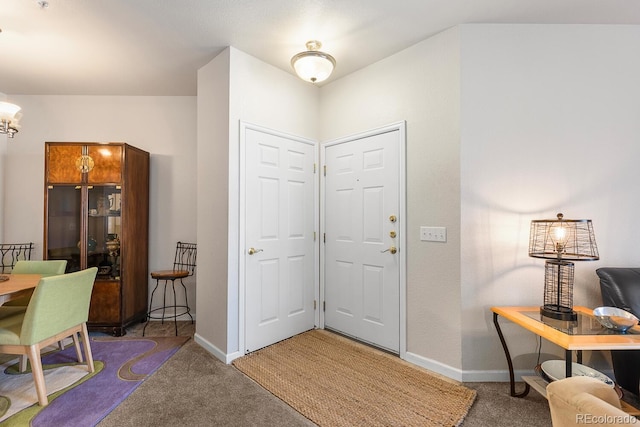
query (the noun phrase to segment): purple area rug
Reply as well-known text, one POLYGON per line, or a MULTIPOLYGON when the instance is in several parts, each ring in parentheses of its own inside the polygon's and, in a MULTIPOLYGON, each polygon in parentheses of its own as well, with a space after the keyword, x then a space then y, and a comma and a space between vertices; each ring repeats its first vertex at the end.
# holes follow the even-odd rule
MULTIPOLYGON (((186 337, 146 337, 144 338, 91 338, 91 346, 94 360, 104 362, 104 368, 98 374, 51 400, 48 406, 40 410, 32 419, 30 425, 35 427, 42 426, 94 426, 136 389, 144 380, 152 374, 182 346, 190 338, 186 337)), ((72 345, 62 351, 53 353, 43 357, 43 364, 62 364, 76 361, 75 351, 72 345)))

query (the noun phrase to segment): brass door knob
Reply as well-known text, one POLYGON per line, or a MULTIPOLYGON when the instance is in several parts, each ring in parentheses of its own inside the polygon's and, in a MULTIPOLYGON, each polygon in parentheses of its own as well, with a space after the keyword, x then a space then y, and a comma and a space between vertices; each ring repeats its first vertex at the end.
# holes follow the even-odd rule
POLYGON ((264 250, 262 249, 256 249, 252 247, 251 247, 248 252, 249 255, 252 255, 256 253, 261 252, 264 250))
POLYGON ((397 252, 397 248, 395 246, 391 246, 390 248, 380 251, 381 253, 390 252, 392 254, 396 254, 397 252))

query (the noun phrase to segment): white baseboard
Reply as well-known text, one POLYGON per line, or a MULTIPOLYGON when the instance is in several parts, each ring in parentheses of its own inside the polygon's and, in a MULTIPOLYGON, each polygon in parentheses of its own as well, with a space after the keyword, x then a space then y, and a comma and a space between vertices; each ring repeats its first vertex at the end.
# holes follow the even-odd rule
MULTIPOLYGON (((425 357, 410 352, 406 352, 403 359, 408 362, 429 370, 457 381, 464 382, 509 382, 509 374, 508 370, 472 370, 464 371, 425 357)), ((194 337, 195 342, 196 342, 225 364, 229 364, 237 358, 244 356, 240 351, 227 354, 222 351, 196 333, 194 337)), ((533 369, 529 370, 518 370, 514 371, 514 378, 516 382, 522 382, 522 376, 537 376, 533 369)), ((613 379, 613 372, 604 369, 603 373, 613 379)))
MULTIPOLYGON (((478 370, 474 371, 463 371, 463 382, 509 382, 509 374, 508 370, 489 370, 485 371, 478 370)), ((539 376, 533 369, 529 370, 518 370, 514 371, 514 380, 517 382, 521 382, 523 376, 539 376)), ((609 370, 602 370, 601 372, 612 379, 614 378, 613 371, 609 370)))
MULTIPOLYGON (((434 360, 409 352, 406 352, 404 359, 409 362, 457 381, 466 382, 509 382, 509 374, 508 370, 483 370, 465 371, 455 368, 434 360)), ((518 370, 514 372, 514 377, 516 381, 520 382, 522 376, 536 375, 532 369, 530 370, 518 370)))
POLYGON ((226 363, 226 354, 211 343, 205 339, 196 332, 194 335, 194 341, 210 353, 215 357, 225 363, 226 363))
MULTIPOLYGON (((508 370, 472 370, 472 371, 463 371, 463 382, 509 382, 509 374, 508 370)), ((514 378, 516 382, 522 382, 521 376, 537 376, 533 369, 530 370, 518 370, 514 371, 514 378)))
POLYGON ((233 353, 227 354, 227 362, 225 363, 229 364, 234 360, 245 355, 238 351, 233 353))
POLYGON ((416 365, 458 381, 462 381, 462 371, 458 369, 449 366, 437 361, 430 359, 424 357, 410 352, 406 352, 404 358, 407 361, 416 365))
POLYGON ((227 354, 205 339, 201 336, 195 332, 194 337, 194 341, 197 343, 219 360, 226 364, 230 364, 235 359, 242 356, 242 352, 236 352, 227 354))

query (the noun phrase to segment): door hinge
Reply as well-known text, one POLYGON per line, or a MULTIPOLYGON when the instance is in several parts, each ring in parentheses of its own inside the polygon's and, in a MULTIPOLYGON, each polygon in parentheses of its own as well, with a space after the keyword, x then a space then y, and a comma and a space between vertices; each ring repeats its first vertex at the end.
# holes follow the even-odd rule
POLYGON ((313 240, 315 243, 316 239, 316 233, 314 230, 313 235, 313 240))
POLYGON ((327 167, 325 164, 323 167, 323 171, 325 178, 326 176, 327 167))
POLYGON ((317 306, 317 302, 318 301, 314 300, 313 305, 313 309, 316 310, 317 306))
POLYGON ((323 312, 326 311, 326 301, 323 301, 323 312))
POLYGON ((317 165, 315 162, 313 165, 313 172, 315 175, 316 171, 316 167, 317 165))
POLYGON ((326 233, 323 233, 323 243, 326 243, 326 233))

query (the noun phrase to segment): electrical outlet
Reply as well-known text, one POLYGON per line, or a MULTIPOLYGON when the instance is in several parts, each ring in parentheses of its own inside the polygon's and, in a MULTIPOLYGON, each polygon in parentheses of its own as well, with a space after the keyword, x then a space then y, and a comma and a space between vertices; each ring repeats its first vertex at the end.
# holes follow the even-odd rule
POLYGON ((446 227, 432 227, 420 226, 420 241, 446 242, 446 227))

